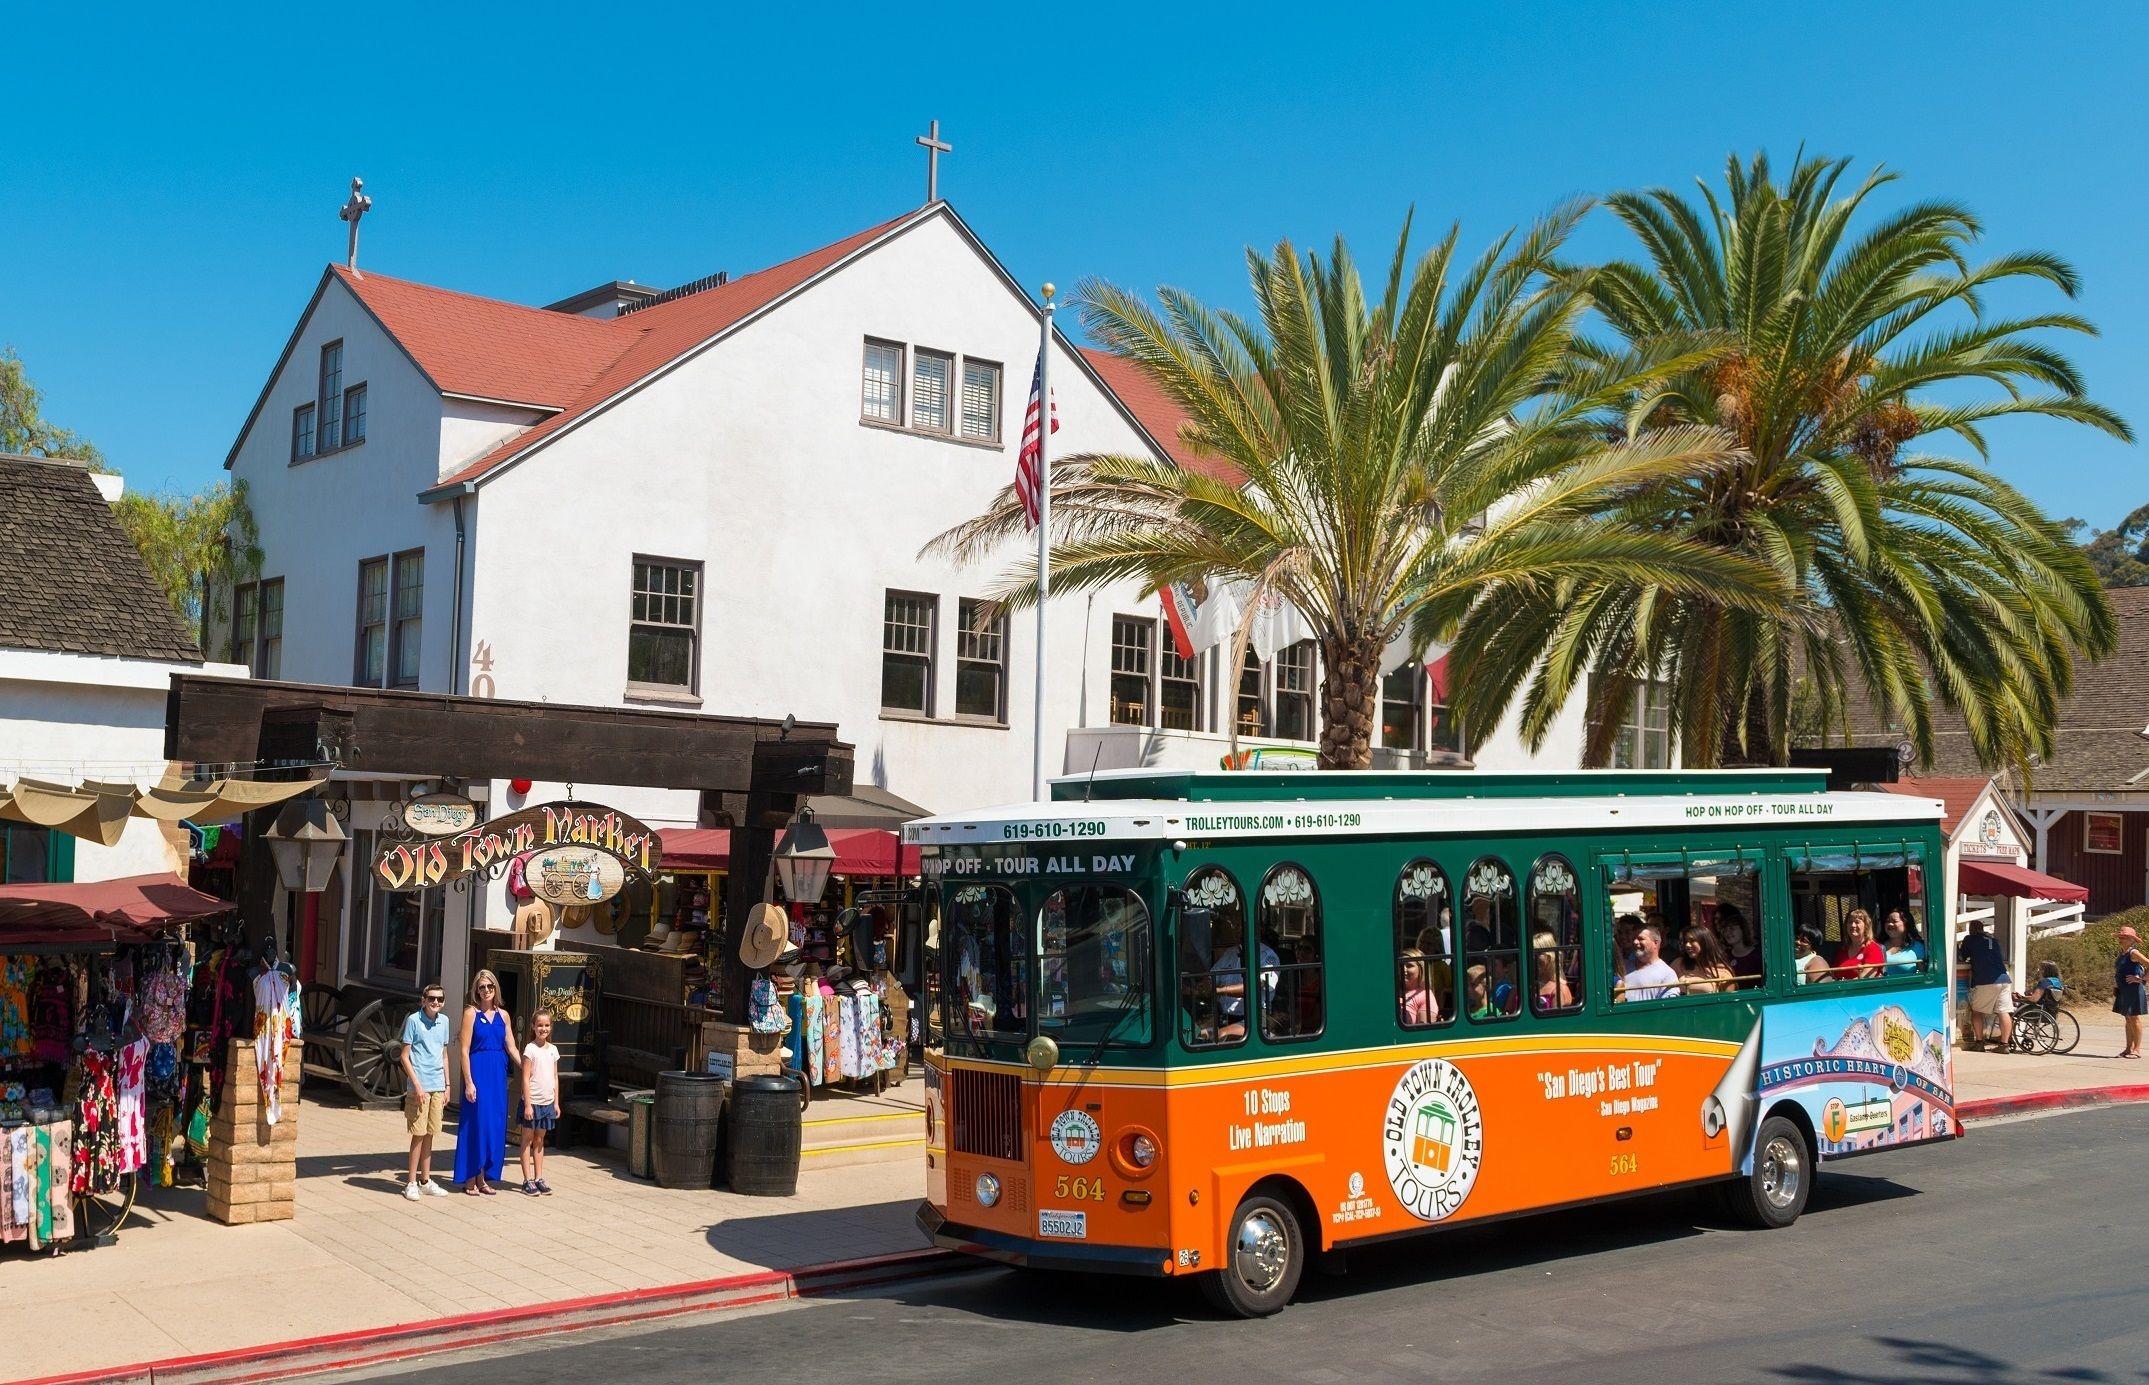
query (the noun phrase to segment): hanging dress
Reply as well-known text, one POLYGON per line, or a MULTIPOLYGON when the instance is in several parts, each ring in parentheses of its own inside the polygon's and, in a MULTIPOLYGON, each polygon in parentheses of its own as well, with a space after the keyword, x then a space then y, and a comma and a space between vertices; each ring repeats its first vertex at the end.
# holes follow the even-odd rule
POLYGON ((476 1100, 463 1102, 459 1107, 454 1178, 460 1184, 481 1177, 489 1182, 500 1178, 506 1151, 507 1097, 509 1060, 505 1012, 496 1009, 489 1013, 480 1012, 474 1020, 467 1082, 476 1089, 476 1100))
POLYGON ((290 987, 288 980, 278 968, 272 966, 256 975, 253 984, 255 1011, 254 1037, 263 1123, 272 1126, 280 1121, 285 1047, 291 1032, 290 987))
POLYGON ((80 1092, 76 1104, 73 1151, 72 1190, 77 1194, 110 1192, 116 1187, 121 1170, 117 1091, 110 1057, 90 1049, 80 1056, 80 1092))
POLYGON ((811 1086, 825 1083, 825 1007, 817 982, 809 978, 802 984, 800 993, 803 1012, 803 1021, 799 1031, 801 1052, 799 1066, 811 1086))
POLYGON ((823 980, 820 985, 822 995, 824 1040, 822 1053, 823 1081, 836 1081, 843 1075, 841 1064, 841 1042, 842 1024, 839 998, 832 985, 823 980))
POLYGON ((116 1081, 120 1172, 140 1171, 147 1163, 149 1146, 146 1123, 146 1066, 151 1043, 146 1039, 139 1039, 121 1048, 116 1055, 117 1074, 116 1081))

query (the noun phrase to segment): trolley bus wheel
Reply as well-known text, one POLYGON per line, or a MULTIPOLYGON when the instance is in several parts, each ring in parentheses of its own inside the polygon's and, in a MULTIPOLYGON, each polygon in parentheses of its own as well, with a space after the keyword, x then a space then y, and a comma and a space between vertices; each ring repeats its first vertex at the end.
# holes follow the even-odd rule
POLYGON ((1757 1229, 1778 1229, 1791 1225, 1803 1211, 1810 1194, 1815 1170, 1812 1155, 1798 1126, 1781 1116, 1772 1116, 1763 1121, 1756 1136, 1753 1170, 1747 1175, 1726 1186, 1726 1201, 1735 1218, 1757 1229))
POLYGON ((1200 1280, 1205 1295, 1220 1311, 1242 1318, 1266 1317, 1287 1305, 1296 1292, 1306 1262, 1304 1234, 1293 1211, 1284 1203, 1268 1196, 1250 1196, 1237 1207, 1226 1240, 1225 1265, 1200 1280))

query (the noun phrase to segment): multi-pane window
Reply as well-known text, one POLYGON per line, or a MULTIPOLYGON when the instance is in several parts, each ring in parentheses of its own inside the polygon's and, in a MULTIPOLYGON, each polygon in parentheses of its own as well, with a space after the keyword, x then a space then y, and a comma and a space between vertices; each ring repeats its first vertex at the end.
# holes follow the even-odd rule
POLYGON ((1423 669, 1414 660, 1381 678, 1381 728, 1382 744, 1390 748, 1416 750, 1422 746, 1418 696, 1423 669))
POLYGON ((627 675, 630 685, 691 690, 696 686, 698 633, 700 563, 637 557, 633 564, 627 675))
POLYGON ((903 347, 897 343, 867 339, 864 346, 862 416, 868 420, 892 424, 903 422, 903 347))
MULTIPOLYGON (((1662 769, 1670 766, 1669 684, 1658 680, 1645 680, 1634 684, 1629 700, 1621 713, 1609 760, 1609 767, 1627 769, 1662 769)), ((1591 676, 1590 705, 1598 706, 1602 687, 1597 674, 1591 676)))
POLYGON ((1273 868, 1263 882, 1258 912, 1261 965, 1266 970, 1273 960, 1276 979, 1272 989, 1264 986, 1260 1008, 1262 1036, 1269 1041, 1317 1036, 1325 1026, 1322 920, 1320 897, 1309 874, 1298 865, 1284 864, 1273 868))
POLYGON ((1578 876, 1570 862, 1558 855, 1541 856, 1532 868, 1525 921, 1531 958, 1530 991, 1532 1013, 1543 1015, 1568 1012, 1580 1008, 1585 992, 1578 876))
POLYGON ((294 410, 292 437, 292 458, 294 462, 313 457, 316 453, 316 405, 309 403, 294 410))
POLYGON ((956 716, 1000 722, 1006 720, 1006 644, 1007 618, 1004 610, 995 611, 989 620, 983 620, 987 602, 966 599, 959 601, 959 625, 957 635, 956 691, 956 716))
POLYGON ((1202 656, 1198 651, 1192 658, 1182 658, 1172 641, 1166 641, 1160 653, 1159 726, 1169 730, 1198 731, 1203 729, 1201 672, 1202 656))
POLYGON ((318 450, 324 452, 335 450, 342 445, 341 423, 343 403, 342 369, 343 343, 339 341, 323 346, 320 357, 318 402, 319 406, 318 450))
POLYGON ((1418 859, 1407 864, 1398 876, 1393 903, 1397 957, 1398 1021, 1404 1029, 1427 1028, 1451 1023, 1455 1016, 1452 913, 1447 877, 1431 859, 1418 859))
POLYGON ((351 386, 344 393, 343 428, 345 445, 350 446, 364 441, 366 429, 367 385, 362 383, 351 386))
POLYGON ((1314 715, 1314 642, 1306 639, 1280 650, 1276 659, 1275 734, 1279 738, 1309 742, 1316 738, 1314 715))
POLYGON ((272 679, 279 676, 283 609, 283 578, 238 585, 233 592, 233 609, 229 661, 247 665, 254 677, 272 679))
POLYGON ((916 430, 946 434, 950 425, 950 394, 953 360, 948 354, 918 349, 913 354, 911 423, 916 430))
POLYGON ((385 679, 389 598, 389 558, 384 557, 361 562, 359 570, 356 651, 354 661, 354 682, 361 687, 382 687, 385 679))
POLYGON ((1139 617, 1115 616, 1112 622, 1112 638, 1110 696, 1110 720, 1112 724, 1145 726, 1150 724, 1150 697, 1155 622, 1139 617))
POLYGON ((884 711, 931 715, 932 667, 936 598, 923 594, 889 591, 885 595, 881 704, 884 711))
POLYGON ((253 665, 257 641, 259 588, 257 584, 250 583, 239 586, 234 592, 231 637, 230 662, 253 665))
POLYGON ((1517 935, 1517 894, 1513 873, 1502 859, 1488 855, 1474 862, 1465 876, 1463 893, 1464 965, 1462 1009, 1475 1023, 1511 1019, 1521 1011, 1520 945, 1517 935))
POLYGON ((419 686, 424 573, 424 550, 413 550, 395 555, 393 562, 393 601, 390 636, 389 685, 400 687, 419 686))
POLYGON ((1001 366, 996 363, 966 359, 963 363, 961 393, 961 432, 963 437, 977 441, 996 442, 999 436, 1001 366))
POLYGON ((1258 660, 1248 657, 1242 667, 1236 701, 1236 720, 1239 734, 1258 736, 1267 734, 1267 721, 1264 713, 1262 693, 1263 666, 1258 660))
MULTIPOLYGON (((447 890, 393 891, 375 888, 371 871, 354 872, 353 905, 356 926, 351 929, 350 965, 355 974, 410 983, 439 975, 447 890)), ((353 832, 353 859, 371 860, 379 848, 378 834, 367 829, 353 832)))
POLYGON ((259 634, 257 652, 252 667, 255 676, 264 679, 280 678, 280 660, 284 605, 284 578, 263 580, 259 585, 258 622, 259 634))

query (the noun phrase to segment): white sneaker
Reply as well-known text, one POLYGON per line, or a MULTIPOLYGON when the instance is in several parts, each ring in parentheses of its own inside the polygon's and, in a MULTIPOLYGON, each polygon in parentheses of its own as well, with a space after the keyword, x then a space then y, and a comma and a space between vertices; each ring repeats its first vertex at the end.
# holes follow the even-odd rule
POLYGON ((407 1184, 403 1196, 408 1200, 416 1201, 422 1199, 423 1195, 419 1184, 412 1182, 407 1184))
POLYGON ((428 1195, 438 1197, 446 1197, 451 1195, 448 1189, 443 1186, 437 1181, 427 1180, 422 1186, 424 1192, 428 1195))

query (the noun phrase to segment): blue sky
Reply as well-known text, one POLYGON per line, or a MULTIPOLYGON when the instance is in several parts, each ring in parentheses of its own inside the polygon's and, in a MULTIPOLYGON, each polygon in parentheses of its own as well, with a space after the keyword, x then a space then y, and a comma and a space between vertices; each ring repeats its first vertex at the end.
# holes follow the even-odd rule
MULTIPOLYGON (((942 191, 1027 284, 1094 274, 1143 289, 1167 281, 1225 305, 1244 305, 1243 246, 1347 235, 1367 262, 1382 261, 1408 206, 1428 230, 1458 219, 1473 246, 1573 195, 1719 176, 1727 151, 1815 149, 1903 171, 1896 195, 1964 200, 1985 219, 1988 249, 2044 248, 2075 262, 2100 339, 2067 342, 2098 397, 2149 429, 2149 283, 2137 249, 2149 199, 2138 165, 2149 121, 2139 91, 2149 12, 2134 5, 1879 4, 1779 6, 1569 4, 1369 7, 1003 6, 996 9, 364 5, 176 10, 38 7, 10 15, 7 118, 0 140, 0 340, 21 352, 56 421, 91 436, 138 488, 194 487, 220 476, 221 461, 323 265, 344 250, 337 209, 355 172, 375 198, 361 262, 388 274, 539 304, 617 276, 665 286, 723 269, 744 273, 886 218, 922 200, 922 153, 910 141, 935 116, 956 150, 943 162, 942 191)), ((1996 466, 2054 513, 2108 525, 2149 497, 2143 453, 2078 427, 2038 423, 1994 430, 1996 466)), ((1577 243, 1590 255, 1623 252, 1624 236, 1600 215, 1577 243)))

